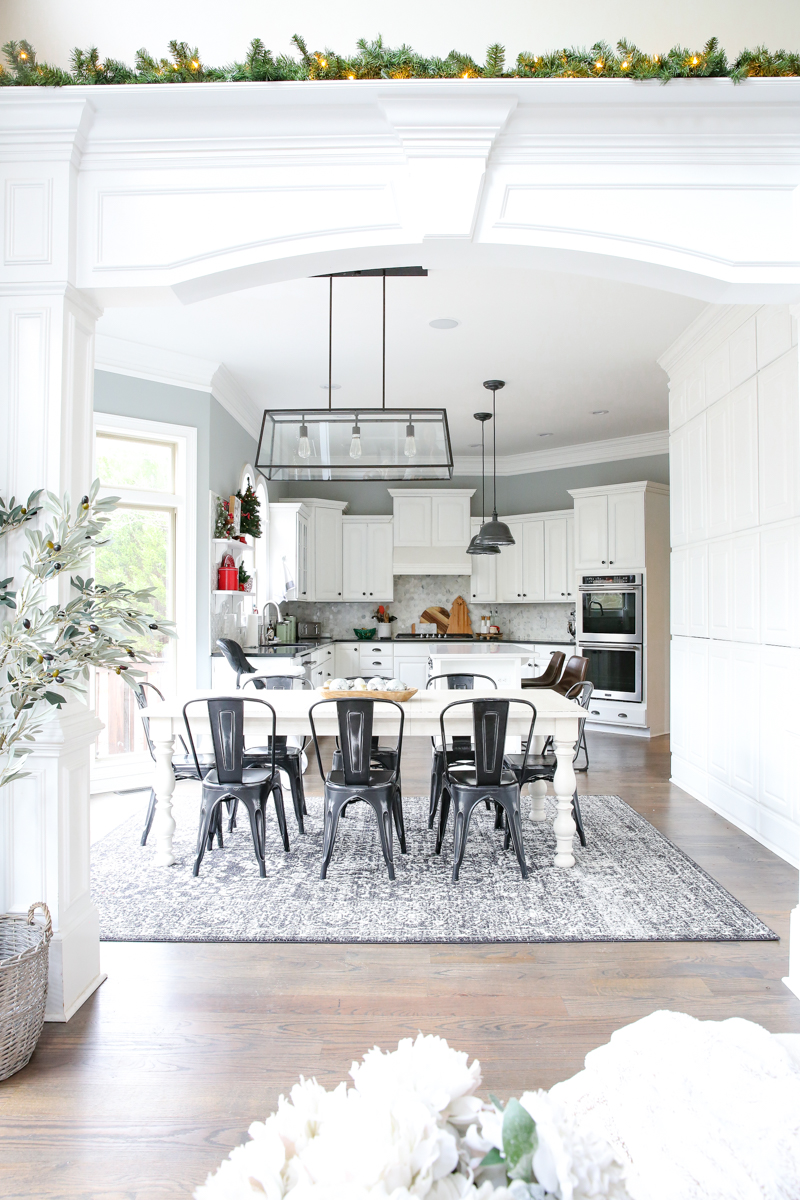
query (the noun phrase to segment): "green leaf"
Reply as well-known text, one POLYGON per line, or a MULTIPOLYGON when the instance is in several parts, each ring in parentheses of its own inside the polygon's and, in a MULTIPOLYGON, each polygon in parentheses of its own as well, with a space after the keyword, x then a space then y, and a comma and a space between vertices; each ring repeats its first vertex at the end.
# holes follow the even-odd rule
POLYGON ((504 1107, 501 1102, 494 1094, 490 1093, 489 1098, 491 1102, 497 1110, 497 1111, 502 1113, 504 1111, 504 1107))
POLYGON ((486 1167, 500 1165, 504 1164, 505 1161, 499 1150, 495 1147, 492 1147, 479 1164, 482 1167, 486 1167))
POLYGON ((532 1181, 532 1158, 538 1144, 535 1122, 528 1112, 516 1099, 512 1098, 508 1102, 504 1112, 502 1129, 504 1154, 510 1168, 508 1172, 509 1178, 518 1179, 528 1182, 532 1181))

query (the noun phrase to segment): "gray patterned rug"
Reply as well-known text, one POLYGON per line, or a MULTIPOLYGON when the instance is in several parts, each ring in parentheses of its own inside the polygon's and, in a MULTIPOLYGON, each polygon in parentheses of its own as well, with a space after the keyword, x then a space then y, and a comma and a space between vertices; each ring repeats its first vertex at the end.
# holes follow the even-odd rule
POLYGON ((100 914, 103 941, 418 943, 776 940, 778 936, 618 796, 588 796, 580 799, 589 846, 583 850, 575 838, 576 867, 569 872, 553 867, 554 839, 551 825, 522 820, 530 878, 522 882, 513 852, 505 853, 489 812, 475 810, 459 884, 451 885, 452 818, 441 857, 435 856, 433 834, 427 831, 427 797, 406 797, 404 804, 409 854, 402 856, 395 841, 396 883, 388 882, 373 814, 363 803, 352 807, 342 822, 326 882, 319 879, 322 844, 321 799, 308 798, 307 836, 298 835, 292 813, 288 813, 291 851, 283 853, 272 808, 267 821, 267 879, 259 878, 247 820, 216 850, 205 855, 198 879, 191 875, 198 815, 197 785, 179 785, 174 801, 176 866, 154 868, 154 843, 140 848, 141 819, 131 817, 92 848, 92 892, 100 914))

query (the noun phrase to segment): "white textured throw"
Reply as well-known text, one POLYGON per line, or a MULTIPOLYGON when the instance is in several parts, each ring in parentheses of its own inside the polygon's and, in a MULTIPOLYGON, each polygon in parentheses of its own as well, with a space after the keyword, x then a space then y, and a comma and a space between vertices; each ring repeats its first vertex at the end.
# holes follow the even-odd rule
POLYGON ((587 1054, 585 1070, 550 1090, 553 1097, 604 1133, 620 1160, 628 1165, 627 1185, 633 1200, 797 1200, 800 1196, 800 1068, 796 1047, 778 1040, 757 1024, 736 1018, 720 1022, 700 1021, 685 1014, 661 1011, 613 1033, 609 1044, 587 1054))

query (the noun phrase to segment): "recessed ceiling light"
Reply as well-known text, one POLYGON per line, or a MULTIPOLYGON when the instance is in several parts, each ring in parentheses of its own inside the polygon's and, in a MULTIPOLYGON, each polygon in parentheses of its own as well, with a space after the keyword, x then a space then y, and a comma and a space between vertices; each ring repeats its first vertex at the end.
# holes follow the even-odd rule
POLYGON ((443 330, 457 327, 459 323, 456 319, 436 319, 429 322, 430 327, 443 330))
POLYGON ((552 432, 540 432, 538 436, 541 437, 548 437, 553 436, 552 432))
POLYGON ((604 409, 594 410, 593 411, 592 415, 607 415, 610 410, 604 409))
POLYGON ((469 443, 469 448, 480 448, 481 444, 482 443, 471 443, 470 445, 469 443))
MULTIPOLYGON (((339 390, 342 385, 334 383, 330 385, 331 390, 339 390)), ((318 386, 322 389, 327 391, 329 386, 326 382, 318 386)))

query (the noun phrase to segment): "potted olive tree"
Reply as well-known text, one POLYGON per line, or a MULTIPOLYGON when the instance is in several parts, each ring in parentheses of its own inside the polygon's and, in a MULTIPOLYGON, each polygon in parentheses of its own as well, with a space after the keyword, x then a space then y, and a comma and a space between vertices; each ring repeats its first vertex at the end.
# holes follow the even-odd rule
MULTIPOLYGON (((135 667, 149 661, 137 642, 157 629, 168 637, 176 636, 173 624, 151 616, 152 589, 133 591, 121 583, 102 585, 77 573, 88 566, 94 549, 108 540, 104 535, 118 498, 98 498, 98 481, 73 509, 68 496, 61 499, 49 492, 40 506, 41 491, 33 492, 25 505, 0 499, 0 537, 8 536, 30 524, 45 507, 53 517, 44 529, 27 527, 20 589, 11 591, 12 576, 0 583, 0 788, 27 774, 24 768, 37 734, 51 715, 66 702, 67 693, 84 694, 92 667, 114 671, 131 685, 144 673, 135 667)), ((50 918, 45 905, 36 902, 26 916, 0 915, 0 1080, 27 1064, 41 1032, 45 1009, 50 918), (34 924, 33 913, 36 907, 44 908, 45 925, 34 924)))

